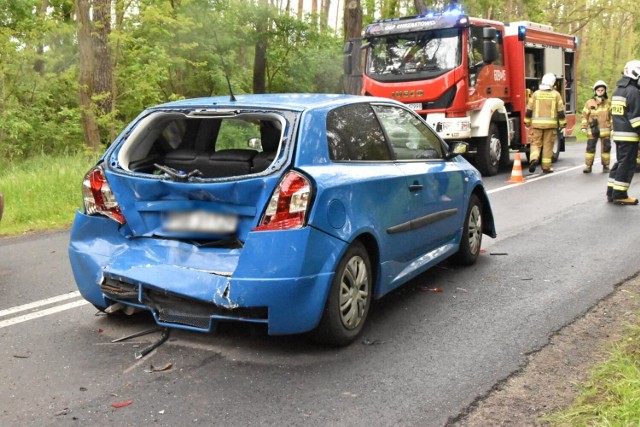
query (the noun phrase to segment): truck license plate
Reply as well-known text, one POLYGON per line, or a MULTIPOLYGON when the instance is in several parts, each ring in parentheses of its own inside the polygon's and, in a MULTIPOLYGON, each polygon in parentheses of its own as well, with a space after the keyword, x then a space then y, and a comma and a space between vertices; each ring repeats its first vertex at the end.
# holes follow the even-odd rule
POLYGON ((225 234, 230 234, 235 232, 237 228, 238 219, 236 215, 216 213, 203 211, 192 211, 188 212, 172 212, 168 213, 164 226, 165 230, 175 232, 189 232, 202 233, 225 234))
POLYGON ((406 104, 407 107, 415 111, 422 110, 422 103, 410 103, 406 104))

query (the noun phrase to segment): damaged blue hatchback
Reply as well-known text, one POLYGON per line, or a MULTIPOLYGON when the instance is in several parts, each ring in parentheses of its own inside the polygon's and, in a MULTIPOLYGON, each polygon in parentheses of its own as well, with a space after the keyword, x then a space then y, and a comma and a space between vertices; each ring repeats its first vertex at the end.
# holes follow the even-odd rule
POLYGON ((493 215, 479 172, 460 156, 468 147, 463 143, 446 144, 419 116, 399 103, 388 99, 342 95, 295 94, 203 98, 169 103, 147 109, 122 132, 83 181, 84 211, 77 212, 71 234, 69 253, 75 279, 83 297, 103 311, 149 310, 159 325, 210 332, 218 321, 236 321, 266 324, 271 335, 311 332, 319 342, 346 346, 362 332, 372 299, 380 297, 450 256, 462 264, 472 264, 478 258, 483 233, 495 238, 493 215))

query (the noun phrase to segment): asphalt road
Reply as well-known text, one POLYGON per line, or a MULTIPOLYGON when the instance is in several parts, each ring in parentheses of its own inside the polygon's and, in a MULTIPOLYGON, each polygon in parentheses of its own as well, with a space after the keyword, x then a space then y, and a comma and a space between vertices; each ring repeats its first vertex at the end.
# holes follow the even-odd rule
MULTIPOLYGON (((114 344, 111 340, 155 326, 149 316, 117 317, 96 316, 96 310, 78 296, 67 259, 68 232, 61 232, 0 240, 0 425, 135 425, 150 423, 163 426, 204 425, 238 426, 263 425, 441 426, 451 422, 478 398, 521 367, 526 354, 546 345, 551 334, 574 320, 639 270, 640 207, 617 207, 605 202, 606 177, 597 166, 593 175, 582 174, 583 145, 570 145, 550 175, 529 174, 524 164, 526 183, 508 186, 509 172, 487 179, 499 234, 495 241, 485 237, 484 252, 476 265, 465 269, 443 263, 374 304, 362 340, 344 349, 321 348, 300 337, 268 337, 262 328, 223 324, 214 335, 172 330, 170 340, 139 361, 133 354, 160 337, 156 333, 114 344), (130 404, 116 409, 111 405, 125 402, 130 404)), ((640 195, 640 177, 631 187, 631 196, 640 195)))

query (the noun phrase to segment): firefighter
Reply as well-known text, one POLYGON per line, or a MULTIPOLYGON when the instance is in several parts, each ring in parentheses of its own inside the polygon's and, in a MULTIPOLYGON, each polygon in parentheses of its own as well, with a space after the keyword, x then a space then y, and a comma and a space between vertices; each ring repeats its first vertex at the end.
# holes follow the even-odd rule
POLYGON ((563 133, 566 126, 566 121, 563 101, 560 93, 553 89, 556 79, 555 74, 548 73, 543 76, 538 90, 533 94, 529 100, 524 120, 524 125, 530 129, 531 142, 530 147, 530 161, 529 172, 533 173, 540 162, 540 152, 542 148, 542 155, 541 164, 543 173, 549 173, 553 172, 552 163, 554 141, 557 135, 557 130, 559 126, 563 133))
POLYGON ((640 60, 633 60, 626 63, 623 72, 623 76, 617 83, 612 98, 612 105, 611 109, 613 129, 612 137, 616 146, 617 160, 611 169, 609 176, 607 191, 607 200, 618 205, 638 205, 638 199, 629 197, 628 191, 636 166, 636 159, 638 155, 638 144, 640 140, 640 89, 638 85, 638 79, 640 75, 640 60))
POLYGON ((582 112, 581 132, 588 135, 585 157, 585 167, 582 173, 591 173, 595 155, 598 139, 601 141, 601 161, 604 173, 611 172, 609 167, 610 161, 611 143, 610 139, 611 129, 611 103, 608 98, 607 93, 607 86, 604 81, 599 80, 593 85, 594 96, 586 102, 582 112))

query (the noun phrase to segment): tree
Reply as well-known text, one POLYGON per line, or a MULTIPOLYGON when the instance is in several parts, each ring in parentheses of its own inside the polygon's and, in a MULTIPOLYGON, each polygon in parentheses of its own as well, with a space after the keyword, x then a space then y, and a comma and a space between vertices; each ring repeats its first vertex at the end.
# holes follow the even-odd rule
POLYGON ((97 151, 100 146, 100 137, 96 119, 94 105, 92 101, 95 63, 91 32, 90 9, 90 0, 76 0, 76 10, 78 18, 78 30, 77 35, 78 39, 79 67, 79 73, 78 77, 79 85, 79 99, 82 116, 82 124, 84 131, 85 141, 89 148, 97 151))

